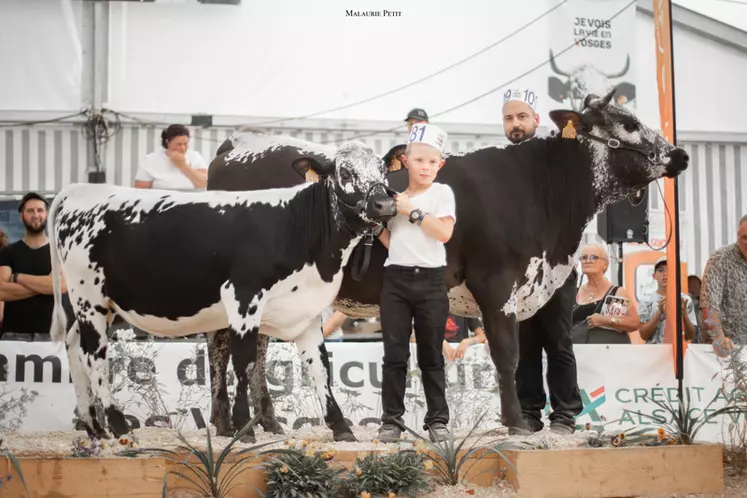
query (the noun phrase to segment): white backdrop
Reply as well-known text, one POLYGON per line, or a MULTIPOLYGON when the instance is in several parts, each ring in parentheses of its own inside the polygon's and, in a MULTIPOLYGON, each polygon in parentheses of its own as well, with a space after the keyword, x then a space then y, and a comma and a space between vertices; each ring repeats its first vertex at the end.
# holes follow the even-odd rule
MULTIPOLYGON (((575 347, 584 410, 577 418, 577 426, 607 424, 604 430, 615 431, 652 423, 636 412, 657 416, 667 415, 652 400, 676 402, 676 383, 673 373, 671 348, 665 345, 580 345, 575 347)), ((116 375, 113 384, 122 389, 115 395, 118 402, 124 404, 126 414, 143 426, 149 417, 182 407, 188 411, 172 418, 179 427, 194 428, 198 419, 209 420, 209 371, 204 344, 186 343, 127 344, 120 351, 128 359, 122 370, 127 375, 116 375), (139 386, 132 380, 147 381, 152 365, 166 409, 149 410, 143 396, 133 393, 139 386), (137 357, 150 359, 142 363, 137 357)), ((40 394, 27 408, 27 414, 20 427, 21 432, 71 430, 75 403, 73 387, 69 380, 66 358, 61 344, 0 341, 0 373, 6 364, 8 374, 0 384, 0 391, 18 395, 22 387, 40 394)), ((379 424, 382 343, 329 343, 335 395, 346 417, 355 425, 379 424)), ((483 345, 471 347, 465 359, 448 366, 449 385, 447 393, 453 423, 458 427, 469 427, 488 409, 487 426, 498 426, 500 408, 493 366, 483 345)), ((271 344, 268 356, 268 385, 273 397, 276 411, 286 429, 304 425, 319 416, 319 406, 308 380, 302 375, 301 364, 295 351, 289 344, 271 344)), ((720 391, 722 367, 708 345, 688 348, 685 380, 692 399, 693 414, 697 416, 720 391)), ((413 344, 406 402, 406 423, 415 428, 420 427, 425 410, 413 344)), ((713 419, 701 433, 700 440, 720 441, 722 419, 713 419)), ((723 395, 710 410, 723 406, 723 395)), ((7 422, 14 414, 2 414, 7 422)), ((150 391, 141 387, 146 399, 150 391)))

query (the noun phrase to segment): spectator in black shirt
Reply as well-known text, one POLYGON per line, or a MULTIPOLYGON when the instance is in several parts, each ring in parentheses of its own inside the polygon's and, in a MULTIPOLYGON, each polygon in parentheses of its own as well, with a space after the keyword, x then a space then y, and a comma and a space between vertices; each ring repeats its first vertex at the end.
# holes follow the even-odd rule
MULTIPOLYGON (((50 341, 51 322, 54 304, 50 249, 45 232, 49 205, 47 199, 31 191, 23 197, 19 206, 20 219, 25 227, 25 234, 22 240, 13 243, 0 250, 0 301, 4 301, 4 316, 0 331, 0 340, 50 341)), ((67 293, 64 276, 61 280, 62 293, 67 293)))
POLYGON ((469 347, 477 344, 486 342, 486 338, 481 320, 477 318, 471 318, 449 314, 447 318, 445 333, 444 348, 444 353, 450 361, 464 357, 465 352, 469 347), (460 344, 455 348, 448 343, 458 342, 460 344))

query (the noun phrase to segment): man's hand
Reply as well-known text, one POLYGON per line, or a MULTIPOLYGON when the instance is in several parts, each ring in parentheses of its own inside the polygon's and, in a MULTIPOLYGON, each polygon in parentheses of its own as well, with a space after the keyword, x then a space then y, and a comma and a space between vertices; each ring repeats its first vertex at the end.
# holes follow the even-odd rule
POLYGON ((723 358, 727 356, 734 346, 732 340, 722 335, 713 340, 713 344, 712 344, 714 351, 719 357, 723 358))
POLYGON ((446 340, 444 340, 442 344, 442 351, 444 355, 448 361, 454 361, 456 357, 456 352, 446 340))
POLYGON ((472 345, 473 339, 469 338, 461 340, 455 352, 455 358, 459 359, 464 357, 466 350, 472 345))
MULTIPOLYGON (((660 299, 660 300, 658 304, 658 308, 659 312, 662 317, 665 315, 666 307, 666 298, 660 299)), ((683 307, 684 305, 684 300, 683 302, 683 307)))
POLYGON ((395 197, 396 204, 398 213, 403 215, 408 216, 413 209, 411 201, 407 195, 403 193, 401 194, 397 194, 395 197))

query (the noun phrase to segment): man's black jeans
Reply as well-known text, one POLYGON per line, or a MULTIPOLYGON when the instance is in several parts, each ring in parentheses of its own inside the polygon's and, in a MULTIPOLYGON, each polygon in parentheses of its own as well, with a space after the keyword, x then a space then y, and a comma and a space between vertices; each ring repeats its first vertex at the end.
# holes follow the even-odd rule
POLYGON ((445 396, 445 375, 442 348, 449 305, 445 280, 445 267, 431 268, 393 266, 385 267, 385 272, 380 303, 380 311, 384 350, 382 373, 382 424, 392 423, 404 429, 403 416, 405 412, 404 401, 408 362, 410 354, 409 343, 414 317, 414 324, 418 365, 421 372, 427 407, 425 422, 426 426, 436 422, 448 424, 449 412, 445 396))
POLYGON ((575 428, 575 416, 582 412, 583 406, 577 382, 577 367, 571 337, 571 318, 577 290, 576 285, 577 272, 574 270, 564 284, 559 288, 548 302, 533 317, 519 323, 519 361, 516 374, 517 391, 523 415, 533 430, 541 430, 543 426, 541 419, 547 399, 543 383, 542 349, 546 352, 548 365, 547 378, 552 412, 549 417, 551 423, 564 424, 575 428))

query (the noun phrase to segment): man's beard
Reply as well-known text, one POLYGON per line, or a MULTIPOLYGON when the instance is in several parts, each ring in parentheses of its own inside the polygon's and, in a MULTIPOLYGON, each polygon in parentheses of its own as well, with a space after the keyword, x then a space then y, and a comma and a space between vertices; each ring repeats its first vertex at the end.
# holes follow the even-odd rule
POLYGON ((36 227, 30 223, 24 220, 23 223, 27 232, 32 235, 37 235, 45 231, 46 225, 46 220, 41 223, 38 227, 36 227))
POLYGON ((526 131, 520 128, 513 128, 507 137, 512 143, 517 144, 529 139, 533 137, 535 133, 535 130, 530 131, 526 131))

